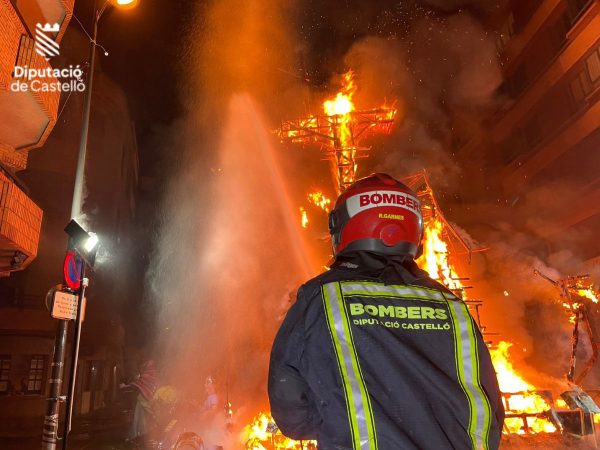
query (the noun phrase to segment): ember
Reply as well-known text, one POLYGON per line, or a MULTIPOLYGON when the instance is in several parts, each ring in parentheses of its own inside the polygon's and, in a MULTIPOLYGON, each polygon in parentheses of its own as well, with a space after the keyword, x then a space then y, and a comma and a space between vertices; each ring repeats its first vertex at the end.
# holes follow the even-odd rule
POLYGON ((306 208, 300 207, 299 208, 301 220, 301 225, 303 228, 307 228, 309 222, 307 213, 305 209, 306 208))
POLYGON ((331 201, 329 198, 325 197, 323 193, 319 191, 311 193, 307 195, 309 202, 317 206, 326 212, 329 212, 331 208, 331 201))

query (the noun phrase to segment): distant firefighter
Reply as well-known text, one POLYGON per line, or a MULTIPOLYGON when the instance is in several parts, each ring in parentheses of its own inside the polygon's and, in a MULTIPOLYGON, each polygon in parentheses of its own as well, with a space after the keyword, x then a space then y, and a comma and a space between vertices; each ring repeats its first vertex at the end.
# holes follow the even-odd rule
POLYGON ((423 220, 419 199, 412 190, 386 174, 374 174, 349 186, 338 199, 329 220, 335 258, 330 270, 309 281, 299 289, 296 302, 290 309, 275 339, 271 354, 269 378, 269 395, 273 417, 283 433, 294 440, 317 439, 319 450, 498 449, 504 414, 499 387, 488 349, 465 303, 418 268, 414 260, 421 248, 423 220))

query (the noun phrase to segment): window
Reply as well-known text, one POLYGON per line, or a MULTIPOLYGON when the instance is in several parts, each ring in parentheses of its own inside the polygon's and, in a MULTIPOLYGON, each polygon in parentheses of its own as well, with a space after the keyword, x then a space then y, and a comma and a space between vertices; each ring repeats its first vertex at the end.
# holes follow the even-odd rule
POLYGON ((9 390, 9 377, 11 365, 11 357, 8 355, 0 355, 0 395, 8 394, 9 390))
POLYGON ((576 73, 575 77, 570 84, 570 89, 572 97, 576 105, 584 103, 588 96, 595 90, 596 86, 600 84, 600 79, 598 73, 598 68, 594 65, 598 62, 594 60, 594 55, 598 56, 596 51, 588 58, 585 65, 576 73), (592 60, 590 65, 590 59, 592 60))
POLYGON ((27 386, 27 394, 42 394, 43 381, 46 367, 46 357, 43 355, 33 355, 31 359, 29 372, 27 386))
POLYGON ((597 82, 600 77, 600 49, 597 49, 587 58, 586 63, 587 68, 591 82, 593 83, 597 82))

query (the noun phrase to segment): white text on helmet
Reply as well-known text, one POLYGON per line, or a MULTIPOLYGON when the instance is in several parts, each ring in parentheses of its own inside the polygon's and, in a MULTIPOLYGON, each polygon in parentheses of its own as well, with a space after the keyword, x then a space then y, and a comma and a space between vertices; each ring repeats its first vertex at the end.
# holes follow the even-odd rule
POLYGON ((397 207, 411 211, 421 218, 420 205, 418 199, 408 194, 396 191, 375 191, 358 194, 347 199, 346 203, 349 216, 352 217, 360 212, 371 208, 380 207, 397 207))

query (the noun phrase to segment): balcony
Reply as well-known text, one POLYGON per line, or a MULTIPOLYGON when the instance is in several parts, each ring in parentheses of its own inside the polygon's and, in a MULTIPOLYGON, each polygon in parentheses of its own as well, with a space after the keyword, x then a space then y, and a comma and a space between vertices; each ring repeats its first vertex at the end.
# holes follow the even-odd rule
MULTIPOLYGON (((11 2, 7 0, 0 0, 0 17, 2 24, 0 31, 0 104, 0 142, 5 146, 21 151, 42 146, 55 124, 60 96, 60 92, 32 92, 32 90, 15 92, 12 88, 13 82, 22 81, 13 77, 15 65, 39 69, 45 69, 50 67, 47 61, 36 53, 34 49, 34 41, 30 37, 22 21, 13 7, 11 2)), ((21 158, 22 163, 18 165, 7 162, 13 169, 24 169, 25 158, 21 158)), ((56 82, 55 78, 47 78, 43 81, 56 82)), ((29 86, 36 80, 29 80, 29 86)))
POLYGON ((24 269, 36 256, 37 252, 43 213, 41 209, 23 192, 6 172, 0 170, 0 274, 6 275, 12 272, 24 269))

